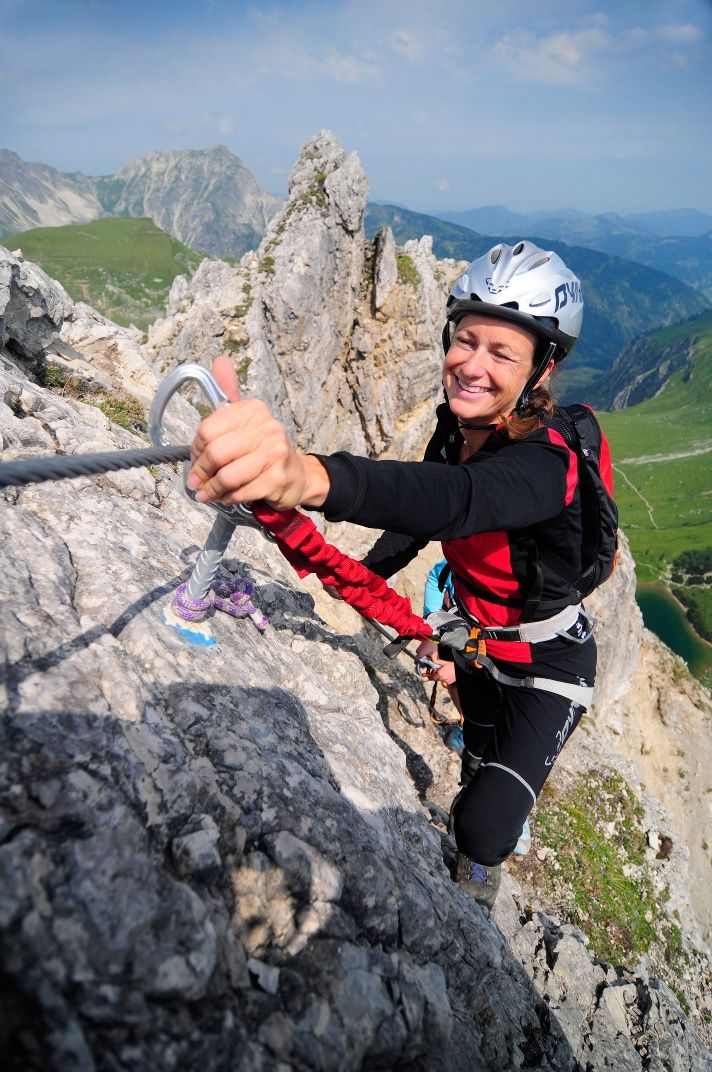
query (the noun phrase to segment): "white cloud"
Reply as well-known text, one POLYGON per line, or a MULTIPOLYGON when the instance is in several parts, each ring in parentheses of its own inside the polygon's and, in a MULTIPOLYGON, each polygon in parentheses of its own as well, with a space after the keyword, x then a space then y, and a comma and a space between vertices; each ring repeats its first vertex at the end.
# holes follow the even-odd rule
POLYGON ((611 36, 597 26, 568 33, 562 32, 539 38, 529 31, 521 31, 507 34, 496 43, 494 50, 499 61, 507 66, 511 74, 519 80, 554 85, 570 85, 581 84, 589 79, 595 60, 611 48, 611 36))
POLYGON ((450 190, 451 186, 450 181, 446 179, 440 179, 435 184, 437 189, 442 192, 446 192, 450 190))
POLYGON ((313 60, 317 72, 325 75, 335 81, 348 84, 356 84, 364 82, 372 83, 380 78, 378 68, 373 62, 361 60, 332 50, 324 60, 313 60))
POLYGON ((371 59, 364 59, 332 49, 324 55, 313 55, 304 50, 299 50, 289 46, 272 45, 265 53, 262 59, 257 61, 257 70, 260 76, 275 79, 287 79, 295 81, 317 80, 324 77, 331 81, 343 84, 377 84, 381 79, 379 67, 371 59))
POLYGON ((699 27, 691 24, 682 24, 672 25, 660 26, 657 32, 662 39, 672 43, 681 45, 696 43, 702 39, 702 33, 699 27))
POLYGON ((399 29, 391 35, 390 40, 391 48, 402 58, 411 63, 416 63, 422 58, 425 52, 425 47, 424 43, 413 31, 406 29, 399 29))

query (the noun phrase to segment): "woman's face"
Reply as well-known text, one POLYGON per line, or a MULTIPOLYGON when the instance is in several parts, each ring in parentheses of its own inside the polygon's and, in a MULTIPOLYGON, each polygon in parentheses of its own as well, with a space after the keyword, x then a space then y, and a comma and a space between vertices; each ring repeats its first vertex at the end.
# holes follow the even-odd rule
MULTIPOLYGON (((452 412, 463 422, 495 423, 499 417, 511 413, 532 372, 536 338, 523 327, 489 317, 469 315, 459 321, 444 361, 443 382, 452 412)), ((553 364, 553 360, 539 382, 547 378, 553 364)))

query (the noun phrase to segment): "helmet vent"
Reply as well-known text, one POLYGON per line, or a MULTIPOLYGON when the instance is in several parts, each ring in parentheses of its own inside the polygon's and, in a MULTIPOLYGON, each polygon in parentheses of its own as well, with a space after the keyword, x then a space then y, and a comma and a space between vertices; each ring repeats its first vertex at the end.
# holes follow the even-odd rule
POLYGON ((490 258, 492 264, 496 264, 501 254, 501 247, 495 247, 491 252, 490 258))
POLYGON ((512 253, 514 256, 519 255, 523 251, 524 247, 524 243, 520 242, 513 248, 512 253))
POLYGON ((530 265, 529 264, 528 270, 530 271, 545 264, 549 262, 549 255, 547 255, 538 259, 530 265))

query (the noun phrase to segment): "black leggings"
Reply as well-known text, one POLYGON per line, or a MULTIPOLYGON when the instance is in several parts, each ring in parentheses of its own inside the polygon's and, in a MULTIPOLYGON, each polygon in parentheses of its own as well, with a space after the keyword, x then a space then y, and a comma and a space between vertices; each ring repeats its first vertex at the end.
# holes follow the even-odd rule
MULTIPOLYGON (((484 668, 468 672, 458 665, 456 669, 458 690, 464 717, 463 789, 454 808, 454 829, 458 849, 471 859, 489 866, 500 863, 513 851, 525 820, 532 808, 564 744, 578 724, 585 708, 569 699, 547 691, 498 684, 484 668)), ((532 646, 537 662, 530 664, 495 663, 500 670, 513 676, 534 675, 592 687, 595 678, 596 656, 595 641, 591 638, 582 645, 556 640, 532 646)))

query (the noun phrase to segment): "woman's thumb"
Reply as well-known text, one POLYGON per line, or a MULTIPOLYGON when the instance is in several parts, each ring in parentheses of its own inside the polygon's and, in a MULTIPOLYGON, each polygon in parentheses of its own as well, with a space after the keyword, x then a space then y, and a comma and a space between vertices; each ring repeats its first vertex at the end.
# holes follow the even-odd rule
POLYGON ((217 383, 226 395, 230 402, 234 402, 240 400, 240 393, 236 373, 233 365, 229 357, 225 356, 220 356, 215 358, 212 364, 212 374, 217 383))

